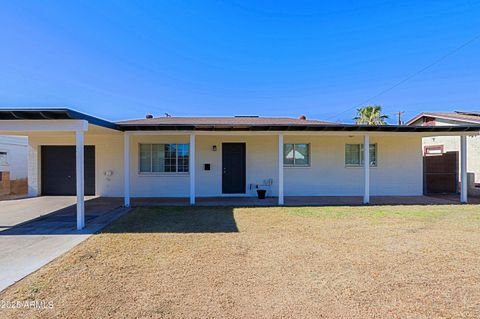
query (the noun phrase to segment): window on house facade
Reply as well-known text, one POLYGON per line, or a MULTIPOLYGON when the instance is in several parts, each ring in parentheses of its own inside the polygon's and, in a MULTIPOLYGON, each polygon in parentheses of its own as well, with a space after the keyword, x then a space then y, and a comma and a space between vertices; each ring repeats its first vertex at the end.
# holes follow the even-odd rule
MULTIPOLYGON (((356 167, 363 166, 363 144, 345 144, 345 166, 350 167, 356 167)), ((370 152, 370 166, 373 167, 377 166, 377 144, 370 144, 369 150, 370 152)))
POLYGON ((140 151, 139 160, 139 173, 187 173, 189 170, 189 144, 140 144, 139 147, 140 151))
POLYGON ((0 165, 8 165, 8 153, 5 151, 0 151, 0 165))
POLYGON ((310 165, 310 144, 284 144, 284 166, 289 167, 304 167, 310 165))

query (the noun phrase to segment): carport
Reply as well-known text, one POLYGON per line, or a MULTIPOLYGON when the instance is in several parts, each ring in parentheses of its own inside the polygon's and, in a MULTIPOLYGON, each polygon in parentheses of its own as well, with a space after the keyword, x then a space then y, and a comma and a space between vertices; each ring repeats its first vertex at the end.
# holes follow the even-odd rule
MULTIPOLYGON (((0 134, 5 135, 20 135, 29 136, 33 134, 52 134, 58 136, 74 137, 75 157, 75 176, 76 184, 75 188, 76 202, 76 226, 79 231, 85 227, 85 135, 88 131, 94 134, 99 134, 106 133, 111 134, 117 132, 121 134, 116 124, 96 118, 68 109, 24 109, 20 110, 10 109, 2 109, 0 112, 0 134)), ((29 166, 29 176, 31 169, 29 166)))

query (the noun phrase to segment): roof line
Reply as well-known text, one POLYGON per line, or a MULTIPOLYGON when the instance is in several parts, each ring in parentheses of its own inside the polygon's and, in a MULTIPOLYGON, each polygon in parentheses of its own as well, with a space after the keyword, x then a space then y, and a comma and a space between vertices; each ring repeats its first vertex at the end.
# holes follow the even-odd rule
MULTIPOLYGON (((66 108, 42 109, 0 109, 0 120, 10 120, 14 121, 23 120, 66 120, 70 119, 83 120, 95 125, 120 131, 170 130, 217 131, 327 131, 338 131, 389 132, 480 132, 480 125, 446 126, 419 126, 397 125, 369 125, 326 123, 310 123, 272 124, 167 124, 155 124, 151 123, 141 124, 118 124, 66 108)), ((429 113, 422 113, 421 115, 429 113)))
POLYGON ((96 117, 70 109, 67 109, 69 114, 70 114, 74 117, 86 120, 90 123, 91 123, 95 125, 116 130, 120 130, 120 129, 119 125, 113 122, 96 117))
POLYGON ((414 117, 405 123, 405 125, 409 125, 419 119, 423 116, 426 116, 426 113, 423 112, 419 114, 414 117))
POLYGON ((440 115, 436 113, 423 112, 419 114, 405 123, 405 125, 409 125, 416 121, 422 117, 425 116, 438 118, 456 121, 468 123, 475 123, 473 122, 465 119, 461 119, 447 116, 443 115, 440 115))
MULTIPOLYGON (((135 122, 146 121, 151 121, 169 119, 249 119, 253 118, 258 119, 272 119, 293 120, 297 121, 299 120, 309 122, 316 122, 319 124, 339 124, 335 122, 325 121, 314 119, 299 119, 294 117, 282 116, 265 116, 267 117, 259 116, 172 116, 170 117, 156 117, 148 119, 145 118, 135 119, 117 121, 113 122, 120 125, 139 125, 135 122)), ((152 125, 150 124, 143 123, 147 125, 152 125)))
POLYGON ((117 124, 113 122, 96 117, 67 108, 0 108, 0 120, 37 120, 41 119, 44 120, 67 119, 85 120, 91 124, 115 130, 121 130, 117 124))
POLYGON ((245 125, 219 125, 203 124, 199 125, 181 124, 177 124, 167 125, 163 124, 141 125, 129 124, 131 125, 120 125, 120 128, 125 131, 167 131, 171 130, 206 131, 292 131, 343 131, 382 132, 480 132, 480 125, 462 126, 421 126, 389 125, 374 125, 328 124, 292 124, 286 125, 282 124, 270 125, 259 124, 245 125))

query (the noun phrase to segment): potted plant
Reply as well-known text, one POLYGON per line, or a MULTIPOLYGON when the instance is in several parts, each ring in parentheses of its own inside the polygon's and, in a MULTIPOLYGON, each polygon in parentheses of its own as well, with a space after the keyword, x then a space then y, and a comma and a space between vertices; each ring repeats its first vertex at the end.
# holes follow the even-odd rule
POLYGON ((257 189, 257 193, 258 199, 265 199, 266 195, 266 192, 268 192, 264 189, 257 189))

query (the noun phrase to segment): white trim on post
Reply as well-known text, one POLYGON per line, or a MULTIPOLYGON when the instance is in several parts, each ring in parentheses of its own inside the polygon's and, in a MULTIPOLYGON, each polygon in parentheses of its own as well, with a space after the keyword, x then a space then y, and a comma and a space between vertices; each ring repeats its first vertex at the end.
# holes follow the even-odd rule
POLYGON ((125 132, 124 135, 124 206, 126 207, 130 207, 130 141, 129 136, 130 136, 128 132, 125 132))
POLYGON ((369 204, 370 200, 370 154, 369 150, 370 148, 369 135, 364 135, 364 143, 363 147, 364 155, 363 153, 364 159, 363 157, 364 171, 364 191, 363 204, 369 204))
POLYGON ((284 138, 283 134, 279 134, 278 137, 278 205, 284 205, 284 169, 283 154, 284 142, 284 138))
POLYGON ((190 137, 189 154, 189 169, 190 195, 190 203, 191 205, 195 205, 195 134, 191 133, 189 137, 190 137))
POLYGON ((468 201, 468 193, 467 170, 467 137, 465 136, 460 136, 460 175, 461 173, 460 182, 460 199, 461 203, 467 203, 468 201))
POLYGON ((77 206, 77 230, 82 230, 85 226, 85 217, 84 194, 84 132, 81 130, 77 130, 76 133, 76 184, 77 206))

